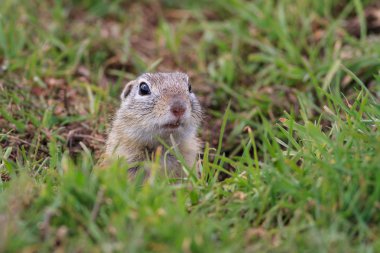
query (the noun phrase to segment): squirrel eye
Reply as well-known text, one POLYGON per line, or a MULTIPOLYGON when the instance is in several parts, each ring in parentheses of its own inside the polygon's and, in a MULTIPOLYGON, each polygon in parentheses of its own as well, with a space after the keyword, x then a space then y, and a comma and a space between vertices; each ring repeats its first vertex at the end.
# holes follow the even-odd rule
POLYGON ((189 86, 188 89, 191 94, 192 91, 192 87, 190 83, 189 82, 189 86))
POLYGON ((141 84, 140 82, 139 90, 139 94, 144 96, 145 95, 149 95, 151 92, 149 87, 147 83, 143 82, 141 84))

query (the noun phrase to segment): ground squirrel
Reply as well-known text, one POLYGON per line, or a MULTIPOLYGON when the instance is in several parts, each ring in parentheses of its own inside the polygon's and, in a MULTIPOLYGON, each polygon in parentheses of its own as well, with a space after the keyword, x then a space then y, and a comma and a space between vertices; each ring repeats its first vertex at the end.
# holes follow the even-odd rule
MULTIPOLYGON (((173 73, 145 73, 127 84, 121 94, 121 105, 117 112, 113 121, 112 126, 107 139, 105 157, 121 157, 126 159, 128 163, 140 162, 146 160, 150 156, 161 146, 160 139, 172 147, 176 148, 182 155, 189 166, 194 166, 200 146, 200 142, 197 138, 197 129, 200 124, 202 115, 200 104, 192 90, 188 75, 178 72, 173 73)), ((184 176, 182 167, 173 155, 169 155, 166 149, 163 149, 161 160, 161 164, 171 176, 180 177, 184 176)), ((140 168, 133 168, 132 173, 140 168)))

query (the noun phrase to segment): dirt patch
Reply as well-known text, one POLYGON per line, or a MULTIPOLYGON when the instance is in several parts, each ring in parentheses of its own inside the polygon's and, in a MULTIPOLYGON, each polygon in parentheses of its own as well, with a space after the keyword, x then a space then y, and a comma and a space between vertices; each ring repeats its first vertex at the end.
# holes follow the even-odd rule
MULTIPOLYGON (((364 9, 364 13, 366 25, 366 34, 379 34, 380 32, 380 4, 373 4, 364 9)), ((356 37, 360 37, 361 31, 360 21, 358 16, 355 16, 348 19, 345 24, 345 29, 352 35, 356 37)))

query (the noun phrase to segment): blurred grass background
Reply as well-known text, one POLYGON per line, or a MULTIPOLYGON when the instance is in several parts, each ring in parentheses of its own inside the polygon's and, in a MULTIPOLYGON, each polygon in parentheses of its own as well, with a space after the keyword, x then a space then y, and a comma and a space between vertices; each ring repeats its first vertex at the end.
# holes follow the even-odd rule
POLYGON ((81 252, 306 252, 380 252, 380 136, 379 132, 380 118, 380 4, 375 1, 346 0, 342 1, 276 0, 175 1, 31 0, 1 0, 0 9, 0 252, 45 252, 58 251, 81 252), (194 89, 205 109, 206 117, 199 135, 205 143, 202 158, 203 177, 189 179, 175 185, 169 184, 166 179, 128 182, 125 165, 116 164, 101 172, 93 169, 101 154, 109 122, 119 102, 119 93, 126 82, 143 72, 183 70, 190 75, 194 89))

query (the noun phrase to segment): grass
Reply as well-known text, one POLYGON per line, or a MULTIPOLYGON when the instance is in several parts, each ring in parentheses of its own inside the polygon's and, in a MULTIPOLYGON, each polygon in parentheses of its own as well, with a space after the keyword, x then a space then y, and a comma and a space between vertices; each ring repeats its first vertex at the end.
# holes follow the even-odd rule
MULTIPOLYGON (((0 8, 0 252, 49 252, 56 250, 72 252, 380 252, 380 131, 380 57, 379 36, 366 21, 366 10, 377 7, 369 1, 305 1, 255 1, 229 0, 210 3, 203 1, 143 1, 134 3, 126 1, 65 0, 47 1, 1 0, 0 8), (181 70, 190 74, 195 91, 203 104, 207 117, 199 134, 205 142, 201 164, 203 173, 200 178, 192 177, 177 184, 170 184, 170 178, 152 178, 147 182, 127 180, 126 164, 116 163, 103 170, 96 169, 97 160, 101 154, 110 118, 118 104, 118 97, 123 84, 141 72, 181 70), (350 34, 344 27, 357 17, 360 37, 350 34)), ((152 162, 152 169, 160 169, 152 162)))

